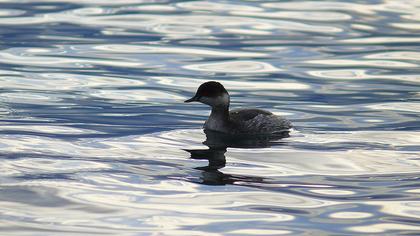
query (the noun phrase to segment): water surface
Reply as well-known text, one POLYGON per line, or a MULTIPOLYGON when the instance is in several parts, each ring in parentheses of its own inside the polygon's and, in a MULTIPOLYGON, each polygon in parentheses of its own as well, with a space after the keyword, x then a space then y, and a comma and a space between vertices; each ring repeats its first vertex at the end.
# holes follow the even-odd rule
POLYGON ((23 0, 19 1, 1 0, 0 8, 0 229, 3 235, 146 235, 157 233, 168 235, 343 235, 389 234, 410 235, 420 234, 420 154, 420 4, 416 1, 177 1, 23 0), (201 127, 210 110, 203 105, 183 103, 201 83, 210 80, 222 81, 232 95, 232 107, 256 107, 270 110, 293 121, 295 127, 288 138, 274 141, 230 142, 206 138, 201 127))

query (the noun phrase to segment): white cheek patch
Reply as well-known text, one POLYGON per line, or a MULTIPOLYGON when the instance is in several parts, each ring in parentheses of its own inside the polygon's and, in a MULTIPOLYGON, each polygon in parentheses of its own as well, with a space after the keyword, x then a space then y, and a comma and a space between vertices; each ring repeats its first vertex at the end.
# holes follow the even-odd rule
POLYGON ((214 98, 208 97, 204 97, 204 96, 199 99, 199 101, 203 103, 211 106, 215 106, 228 105, 229 103, 229 96, 226 94, 221 95, 223 96, 219 96, 214 98))
POLYGON ((206 97, 202 96, 204 97, 200 97, 199 101, 205 104, 212 106, 214 103, 215 98, 214 100, 214 98, 206 97))
POLYGON ((227 94, 224 94, 221 96, 216 97, 216 104, 219 105, 225 105, 229 104, 229 98, 227 94))

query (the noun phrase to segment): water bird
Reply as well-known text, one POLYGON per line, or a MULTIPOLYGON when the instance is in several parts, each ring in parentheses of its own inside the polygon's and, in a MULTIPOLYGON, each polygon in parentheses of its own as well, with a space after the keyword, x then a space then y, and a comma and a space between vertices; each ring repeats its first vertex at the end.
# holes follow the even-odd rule
POLYGON ((221 83, 214 81, 209 81, 200 85, 193 97, 185 101, 186 103, 193 102, 199 102, 211 106, 211 113, 204 125, 204 130, 206 131, 217 132, 228 135, 236 135, 259 136, 269 136, 280 135, 284 136, 285 133, 288 133, 292 125, 290 121, 282 117, 275 115, 269 111, 258 109, 237 109, 229 111, 230 99, 229 93, 227 91, 221 83))

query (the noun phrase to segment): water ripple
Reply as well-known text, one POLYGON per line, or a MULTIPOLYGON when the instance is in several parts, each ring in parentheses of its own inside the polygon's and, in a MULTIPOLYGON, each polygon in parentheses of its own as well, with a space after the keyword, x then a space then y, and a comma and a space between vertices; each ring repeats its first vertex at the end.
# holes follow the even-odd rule
POLYGON ((419 234, 419 154, 420 67, 419 4, 415 1, 372 1, 360 2, 326 1, 207 1, 131 0, 127 1, 79 0, 2 0, 0 4, 0 158, 0 231, 6 235, 87 235, 100 234, 121 235, 156 234, 181 235, 316 235, 419 234), (231 108, 255 107, 269 110, 293 121, 294 127, 287 138, 279 140, 220 140, 205 135, 200 129, 209 113, 208 106, 181 102, 193 95, 198 85, 210 79, 223 83, 231 96, 231 108))
POLYGON ((199 64, 184 66, 184 68, 191 70, 203 71, 210 72, 217 72, 238 73, 269 73, 281 71, 280 69, 273 66, 267 63, 262 62, 250 61, 229 61, 227 62, 211 63, 199 64))

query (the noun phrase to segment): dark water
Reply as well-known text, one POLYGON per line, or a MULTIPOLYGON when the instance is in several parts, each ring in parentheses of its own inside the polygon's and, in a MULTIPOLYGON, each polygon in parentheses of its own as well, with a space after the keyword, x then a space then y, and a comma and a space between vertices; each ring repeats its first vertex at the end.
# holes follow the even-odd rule
POLYGON ((345 235, 387 234, 420 235, 420 63, 420 1, 414 1, 217 1, 145 1, 67 0, 23 1, 1 0, 0 8, 0 235, 148 235, 152 234, 177 235, 345 235), (295 128, 288 138, 273 142, 229 142, 207 139, 200 129, 209 111, 204 105, 182 104, 183 100, 192 95, 199 84, 208 80, 218 80, 226 86, 232 96, 232 105, 268 109, 293 121, 295 128))

